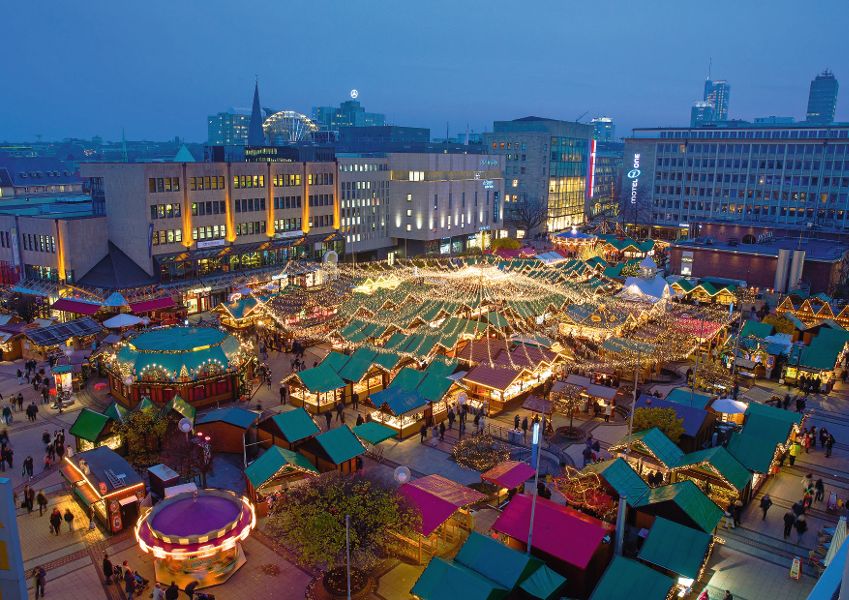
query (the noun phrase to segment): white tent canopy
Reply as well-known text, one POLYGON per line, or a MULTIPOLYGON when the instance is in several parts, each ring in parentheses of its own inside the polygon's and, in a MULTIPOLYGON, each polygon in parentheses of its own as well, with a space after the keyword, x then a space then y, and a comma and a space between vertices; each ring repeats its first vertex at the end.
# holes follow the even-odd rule
POLYGON ((112 328, 116 329, 138 325, 144 323, 143 319, 131 314, 122 313, 104 321, 103 325, 108 328, 112 328))
POLYGON ((728 398, 722 398, 714 401, 712 405, 713 410, 721 413, 730 414, 744 414, 748 407, 748 403, 728 398))

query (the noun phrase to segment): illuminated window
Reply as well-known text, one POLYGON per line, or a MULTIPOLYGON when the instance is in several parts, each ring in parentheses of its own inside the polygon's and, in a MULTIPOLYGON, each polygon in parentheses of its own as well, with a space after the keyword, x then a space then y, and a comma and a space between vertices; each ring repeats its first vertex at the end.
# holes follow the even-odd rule
POLYGON ((411 231, 412 227, 413 226, 409 223, 407 223, 406 226, 406 231, 411 231))

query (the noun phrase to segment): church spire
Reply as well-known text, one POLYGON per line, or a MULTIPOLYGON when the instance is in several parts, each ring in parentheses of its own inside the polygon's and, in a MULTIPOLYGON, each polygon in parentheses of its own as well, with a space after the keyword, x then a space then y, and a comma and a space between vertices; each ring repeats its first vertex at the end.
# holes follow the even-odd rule
POLYGON ((249 122, 247 146, 261 146, 265 145, 265 138, 262 126, 263 121, 259 97, 258 84, 258 79, 255 86, 250 122, 249 122))

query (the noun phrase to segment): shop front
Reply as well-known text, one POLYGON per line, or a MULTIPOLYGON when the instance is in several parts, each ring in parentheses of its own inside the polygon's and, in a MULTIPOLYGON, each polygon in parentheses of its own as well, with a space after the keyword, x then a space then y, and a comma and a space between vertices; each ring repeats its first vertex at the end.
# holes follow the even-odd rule
POLYGON ((81 503, 86 513, 92 510, 98 522, 110 533, 116 534, 132 526, 138 516, 140 503, 145 497, 145 482, 123 458, 107 446, 100 446, 95 448, 66 457, 60 465, 60 470, 64 478, 72 488, 74 497, 81 503))

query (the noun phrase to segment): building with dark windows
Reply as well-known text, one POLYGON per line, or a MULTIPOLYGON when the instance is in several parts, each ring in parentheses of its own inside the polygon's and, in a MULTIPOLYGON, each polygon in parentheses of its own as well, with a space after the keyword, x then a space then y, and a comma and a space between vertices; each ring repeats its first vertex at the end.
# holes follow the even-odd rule
POLYGON ((594 168, 591 173, 590 187, 591 192, 586 211, 587 217, 590 221, 612 219, 619 215, 618 193, 624 158, 624 144, 617 142, 596 142, 593 162, 594 168))
POLYGON ((691 109, 690 120, 691 127, 698 127, 715 121, 714 114, 714 108, 711 103, 704 101, 695 101, 691 109))
POLYGON ((709 128, 655 128, 635 129, 632 136, 626 139, 620 209, 626 220, 674 238, 684 235, 704 235, 721 224, 730 237, 742 237, 731 233, 734 226, 768 229, 778 235, 783 231, 797 232, 801 230, 818 235, 845 234, 849 223, 849 124, 835 124, 817 127, 809 123, 784 126, 759 126, 737 122, 709 128))
POLYGON ((76 166, 54 157, 28 157, 16 156, 0 153, 0 199, 29 197, 50 195, 55 196, 61 194, 80 194, 82 190, 82 181, 77 171, 76 166))
POLYGON ((810 85, 806 119, 809 123, 824 124, 834 122, 839 84, 833 73, 827 69, 824 72, 816 76, 810 85))
POLYGON ((591 120, 591 124, 593 127, 593 138, 598 142, 612 142, 616 141, 615 132, 615 121, 610 117, 603 116, 601 117, 596 117, 591 120))
POLYGON ((705 80, 704 89, 703 100, 708 103, 713 107, 713 120, 720 121, 724 121, 728 120, 728 113, 730 98, 730 84, 724 80, 712 80, 710 77, 705 80))
POLYGON ((493 132, 484 134, 484 148, 493 156, 503 156, 505 185, 504 210, 505 227, 512 231, 524 231, 526 223, 521 207, 540 207, 546 214, 541 229, 550 232, 559 231, 585 223, 585 205, 589 196, 588 181, 592 167, 591 160, 591 147, 594 128, 590 125, 531 116, 510 121, 495 121, 493 132))
POLYGON ((342 102, 338 107, 330 106, 313 107, 313 120, 320 129, 326 131, 339 131, 347 127, 380 127, 386 124, 385 114, 367 112, 358 100, 353 99, 342 102))

